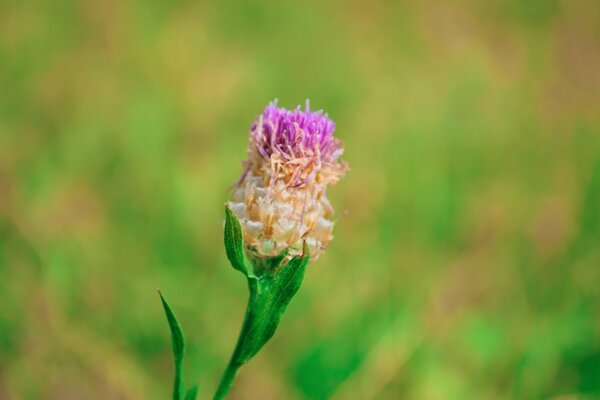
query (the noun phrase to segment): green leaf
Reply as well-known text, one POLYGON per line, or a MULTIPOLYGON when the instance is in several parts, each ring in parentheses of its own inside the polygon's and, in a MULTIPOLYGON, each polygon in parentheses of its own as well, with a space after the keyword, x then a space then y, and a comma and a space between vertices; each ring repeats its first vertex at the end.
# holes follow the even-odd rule
POLYGON ((245 320, 240 339, 239 362, 243 364, 252 358, 268 341, 273 335, 289 303, 300 287, 304 276, 306 266, 309 260, 308 250, 304 249, 306 254, 302 257, 294 257, 274 276, 263 275, 259 278, 249 278, 250 297, 245 320))
POLYGON ((198 390, 198 385, 193 385, 188 391, 185 397, 185 400, 195 400, 197 396, 198 390))
POLYGON ((159 292, 160 297, 165 312, 171 333, 172 346, 175 364, 175 377, 173 391, 173 400, 182 400, 184 392, 183 373, 183 360, 185 348, 185 343, 183 334, 180 326, 173 312, 160 291, 159 292))
POLYGON ((224 241, 227 258, 228 258, 233 268, 243 273, 247 276, 249 276, 248 267, 249 263, 244 250, 243 233, 241 225, 236 215, 226 206, 225 211, 226 216, 225 218, 224 241))
POLYGON ((257 301, 255 307, 258 315, 263 317, 258 319, 255 328, 251 331, 251 335, 256 335, 257 340, 248 358, 255 355, 273 335, 289 303, 301 286, 304 276, 306 266, 309 260, 308 251, 306 251, 304 257, 294 257, 284 266, 276 276, 271 279, 264 279, 260 281, 258 287, 261 292, 257 294, 257 301))

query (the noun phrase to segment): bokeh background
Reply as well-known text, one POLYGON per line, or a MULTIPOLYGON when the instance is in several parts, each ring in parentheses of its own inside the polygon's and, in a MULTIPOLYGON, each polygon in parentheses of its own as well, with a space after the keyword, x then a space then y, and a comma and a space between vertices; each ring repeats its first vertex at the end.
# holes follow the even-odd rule
POLYGON ((222 246, 223 205, 242 168, 249 125, 270 99, 279 98, 281 106, 294 107, 310 98, 313 108, 324 108, 337 123, 337 134, 345 143, 352 170, 330 193, 338 219, 332 248, 309 270, 275 337, 240 374, 231 399, 475 399, 600 398, 600 2, 585 0, 286 2, 249 1, 9 0, 0 4, 0 399, 166 399, 171 395, 172 361, 168 329, 155 288, 161 288, 176 312, 188 338, 187 380, 200 382, 201 399, 211 396, 235 343, 247 298, 246 280, 228 265, 222 246))

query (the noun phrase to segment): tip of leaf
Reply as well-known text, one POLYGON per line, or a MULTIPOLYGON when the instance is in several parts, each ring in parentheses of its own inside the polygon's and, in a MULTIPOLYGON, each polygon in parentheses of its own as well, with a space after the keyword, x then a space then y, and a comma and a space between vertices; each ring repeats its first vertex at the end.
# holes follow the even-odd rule
POLYGON ((161 301, 164 307, 168 307, 168 304, 167 306, 166 301, 160 289, 157 288, 157 292, 159 295, 161 301))

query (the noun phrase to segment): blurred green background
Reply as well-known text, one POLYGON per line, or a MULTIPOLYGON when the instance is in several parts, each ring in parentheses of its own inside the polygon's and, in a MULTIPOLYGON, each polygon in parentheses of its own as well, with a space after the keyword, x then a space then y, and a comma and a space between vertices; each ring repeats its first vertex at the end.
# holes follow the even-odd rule
POLYGON ((200 382, 201 398, 210 398, 235 343, 247 297, 246 280, 228 265, 222 246, 223 205, 242 168, 249 124, 269 101, 278 97, 282 106, 293 107, 309 98, 314 108, 324 108, 336 122, 352 171, 329 191, 339 217, 331 249, 309 270, 275 337, 253 361, 242 369, 231 399, 475 399, 600 398, 600 2, 585 0, 432 1, 280 2, 226 0, 209 2, 8 0, 0 5, 0 399, 167 399, 171 393, 172 363, 168 328, 155 288, 160 287, 176 312, 188 337, 187 380, 200 382))

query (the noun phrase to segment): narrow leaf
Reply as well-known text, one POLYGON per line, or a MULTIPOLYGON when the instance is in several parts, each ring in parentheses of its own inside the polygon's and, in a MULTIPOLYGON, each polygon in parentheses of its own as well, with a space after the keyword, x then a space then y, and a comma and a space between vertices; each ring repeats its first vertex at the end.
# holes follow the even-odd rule
POLYGON ((254 348, 252 356, 256 354, 273 336, 289 303, 301 286, 304 276, 306 266, 309 260, 308 256, 303 257, 294 257, 288 262, 274 278, 269 291, 263 296, 268 297, 265 314, 261 322, 263 324, 261 335, 254 348))
POLYGON ((172 310, 160 291, 159 292, 160 297, 165 312, 171 333, 172 346, 175 365, 175 375, 173 391, 173 400, 182 400, 184 392, 183 373, 183 359, 185 347, 184 337, 180 326, 172 310))
POLYGON ((226 217, 225 217, 224 240, 226 254, 233 268, 243 273, 248 277, 248 261, 244 251, 243 234, 241 225, 236 215, 226 206, 225 211, 226 217))
POLYGON ((297 293, 302 283, 306 267, 310 259, 307 246, 305 244, 304 249, 304 254, 300 257, 293 257, 281 270, 276 276, 275 280, 277 283, 277 299, 275 300, 278 304, 282 315, 283 314, 292 297, 297 293))
POLYGON ((243 328, 240 353, 240 362, 245 363, 255 355, 272 337, 290 301, 300 288, 309 259, 308 250, 304 249, 306 254, 302 257, 294 257, 274 276, 264 276, 257 280, 249 281, 251 293, 245 323, 243 328))

